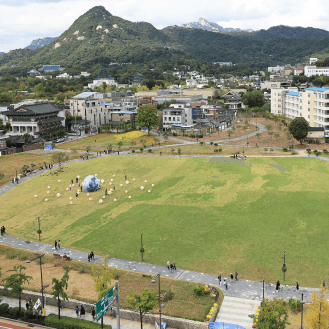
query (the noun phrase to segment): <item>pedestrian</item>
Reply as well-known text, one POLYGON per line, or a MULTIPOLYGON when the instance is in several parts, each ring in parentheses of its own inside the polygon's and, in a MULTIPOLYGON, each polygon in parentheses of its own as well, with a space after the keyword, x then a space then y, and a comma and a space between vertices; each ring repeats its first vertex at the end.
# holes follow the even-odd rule
POLYGON ((280 283, 279 279, 276 283, 276 291, 278 292, 280 288, 280 283))
POLYGON ((78 182, 78 186, 80 187, 80 179, 78 182))
POLYGON ((88 258, 88 262, 90 262, 91 258, 91 255, 89 253, 87 257, 88 258))
POLYGON ((55 244, 55 248, 57 251, 57 241, 55 240, 54 246, 55 244))
POLYGON ((296 290, 298 293, 299 287, 299 283, 297 281, 296 286, 296 290))
POLYGON ((79 307, 77 303, 75 310, 76 310, 76 316, 79 317, 79 307))
POLYGON ((80 312, 80 317, 83 318, 85 317, 85 309, 83 305, 81 305, 80 312))
POLYGON ((127 181, 127 175, 125 175, 125 181, 127 181))
POLYGON ((171 273, 173 273, 173 264, 171 262, 170 267, 171 273))
POLYGON ((0 233, 2 237, 3 234, 3 226, 1 226, 1 228, 0 233))
POLYGON ((118 153, 119 156, 119 150, 117 151, 118 153))
POLYGON ((78 183, 79 178, 77 176, 76 179, 76 183, 78 183))
POLYGON ((233 274, 231 272, 230 275, 231 283, 233 280, 233 274))
POLYGON ((167 265, 168 271, 170 268, 170 263, 168 259, 167 260, 167 265))
POLYGON ((58 239, 58 249, 60 249, 61 243, 60 239, 59 241, 58 239))
POLYGON ((71 191, 71 189, 72 185, 70 184, 69 186, 71 191))
POLYGON ((235 280, 238 281, 238 273, 236 269, 235 272, 235 280))
POLYGON ((73 184, 73 179, 71 179, 71 184, 73 184))
POLYGON ((29 301, 26 301, 26 310, 28 310, 30 306, 29 301))
POLYGON ((1 235, 4 235, 5 233, 5 228, 3 225, 1 228, 1 235))
POLYGON ((92 316, 94 322, 95 320, 95 316, 96 314, 95 309, 93 306, 91 310, 91 314, 92 316))
POLYGON ((176 264, 174 260, 173 261, 173 269, 176 270, 176 264))
POLYGON ((92 250, 90 254, 92 260, 94 260, 94 256, 95 258, 94 253, 92 250))
POLYGON ((78 195, 80 194, 76 193, 76 197, 80 196, 78 195))
POLYGON ((89 158, 88 154, 86 157, 87 161, 89 158))
POLYGON ((107 188, 105 191, 105 195, 109 194, 108 193, 107 188))
POLYGON ((221 283, 221 275, 218 275, 219 285, 220 287, 221 283))
POLYGON ((113 310, 111 306, 110 308, 110 314, 112 320, 113 318, 113 310))
POLYGON ((81 192, 83 192, 83 189, 82 184, 80 188, 81 192))
POLYGON ((225 290, 229 289, 228 288, 227 283, 225 278, 224 277, 224 281, 223 285, 225 290))
POLYGON ((325 288, 325 280, 323 280, 323 288, 325 288))
POLYGON ((113 190, 115 190, 115 184, 113 184, 113 190))

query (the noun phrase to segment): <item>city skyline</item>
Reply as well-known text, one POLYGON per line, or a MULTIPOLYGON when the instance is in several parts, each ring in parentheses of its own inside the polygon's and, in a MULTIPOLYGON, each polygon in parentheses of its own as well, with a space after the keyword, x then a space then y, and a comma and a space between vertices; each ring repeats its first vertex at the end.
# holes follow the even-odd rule
POLYGON ((329 4, 322 0, 302 0, 297 4, 291 0, 269 3, 264 0, 257 0, 251 3, 244 0, 237 0, 228 7, 226 2, 221 0, 216 2, 205 0, 203 2, 182 0, 178 3, 171 0, 167 0, 165 7, 161 1, 139 0, 113 0, 110 5, 104 0, 20 0, 1 0, 0 7, 1 16, 0 25, 0 52, 7 52, 11 50, 26 47, 35 39, 46 37, 57 37, 72 25, 74 21, 94 6, 104 6, 111 14, 134 22, 139 21, 147 21, 159 29, 172 25, 179 25, 197 21, 201 16, 210 22, 214 22, 224 27, 258 30, 280 25, 311 27, 329 30, 329 22, 325 19, 329 13, 329 4))

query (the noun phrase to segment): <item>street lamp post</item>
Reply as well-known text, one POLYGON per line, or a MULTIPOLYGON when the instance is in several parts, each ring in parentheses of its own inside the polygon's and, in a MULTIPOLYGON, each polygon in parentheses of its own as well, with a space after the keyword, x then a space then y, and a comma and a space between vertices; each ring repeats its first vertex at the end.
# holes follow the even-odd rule
POLYGON ((301 329, 303 329, 303 306, 305 303, 305 301, 303 299, 303 292, 302 294, 302 298, 301 302, 302 306, 301 317, 301 329))
POLYGON ((141 251, 142 260, 143 262, 143 255, 144 251, 143 244, 143 240, 142 239, 143 233, 141 233, 141 246, 140 253, 141 251))
POLYGON ((243 145, 243 157, 244 155, 244 143, 243 145))
POLYGON ((281 257, 283 260, 283 264, 282 269, 284 276, 284 282, 285 280, 285 273, 287 269, 286 268, 285 254, 285 250, 284 253, 283 257, 281 257))
POLYGON ((264 278, 263 280, 263 302, 265 298, 264 295, 264 278))
POLYGON ((18 169, 15 169, 16 173, 16 185, 18 183, 17 170, 18 169))
POLYGON ((160 329, 161 329, 161 309, 163 306, 161 304, 160 288, 160 278, 161 274, 160 273, 155 277, 156 278, 150 281, 153 283, 157 282, 156 281, 156 279, 158 279, 159 287, 159 308, 160 324, 160 329))
POLYGON ((44 296, 43 292, 44 288, 43 284, 42 269, 42 262, 41 260, 45 255, 46 254, 42 254, 30 260, 27 260, 26 263, 30 263, 35 260, 39 259, 40 261, 40 266, 41 280, 41 284, 42 300, 42 308, 44 308, 44 296))
POLYGON ((40 238, 41 233, 40 224, 40 218, 38 215, 38 223, 39 229, 38 230, 39 238, 39 242, 41 242, 41 236, 40 238))

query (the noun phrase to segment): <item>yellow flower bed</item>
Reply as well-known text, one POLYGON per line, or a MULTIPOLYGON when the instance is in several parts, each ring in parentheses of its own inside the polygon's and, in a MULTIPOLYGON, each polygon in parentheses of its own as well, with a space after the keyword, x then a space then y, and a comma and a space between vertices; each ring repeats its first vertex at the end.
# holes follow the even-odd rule
POLYGON ((134 139, 139 138, 146 135, 146 133, 139 131, 133 131, 123 134, 120 135, 115 138, 122 140, 125 139, 134 139))

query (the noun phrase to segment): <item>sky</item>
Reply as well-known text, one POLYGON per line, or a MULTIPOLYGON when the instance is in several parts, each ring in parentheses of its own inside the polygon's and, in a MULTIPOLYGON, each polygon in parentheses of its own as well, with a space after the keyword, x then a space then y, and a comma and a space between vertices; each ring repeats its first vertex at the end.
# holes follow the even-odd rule
POLYGON ((156 28, 161 29, 170 25, 179 25, 197 21, 201 16, 210 22, 214 22, 224 27, 258 30, 280 25, 311 27, 329 30, 329 0, 279 0, 275 1, 263 0, 236 0, 232 1, 220 0, 105 0, 0 0, 0 52, 7 52, 14 49, 23 48, 29 45, 32 40, 45 37, 53 37, 58 36, 71 26, 76 19, 94 6, 104 6, 111 14, 134 22, 139 21, 145 21, 153 24, 156 28))

